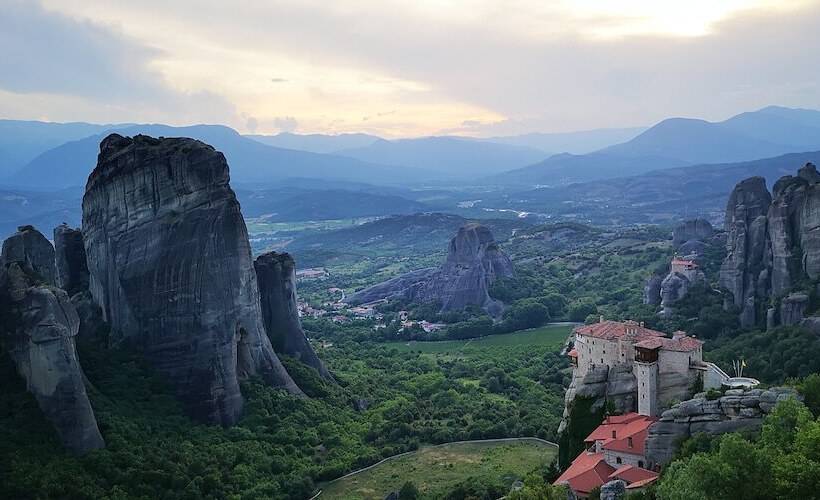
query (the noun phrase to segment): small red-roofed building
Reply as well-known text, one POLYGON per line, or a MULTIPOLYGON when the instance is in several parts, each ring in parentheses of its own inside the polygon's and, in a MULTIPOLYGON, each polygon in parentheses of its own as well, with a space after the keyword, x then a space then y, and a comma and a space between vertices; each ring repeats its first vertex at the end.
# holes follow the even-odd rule
POLYGON ((646 439, 649 428, 658 419, 632 412, 624 415, 615 415, 607 417, 584 441, 587 449, 581 452, 567 469, 553 484, 558 485, 565 484, 570 487, 577 497, 586 498, 591 491, 612 480, 619 479, 626 483, 628 489, 636 489, 645 486, 658 478, 658 473, 644 468, 647 463, 645 453, 646 439))
POLYGON ((576 496, 583 498, 588 497, 590 492, 607 482, 609 477, 616 469, 606 462, 602 453, 595 453, 583 451, 561 475, 553 484, 558 485, 566 484, 572 489, 576 496))
POLYGON ((658 419, 632 412, 621 416, 608 416, 585 440, 586 450, 582 451, 567 469, 553 484, 557 485, 566 484, 572 489, 576 496, 586 498, 592 490, 612 480, 619 479, 624 481, 629 489, 636 489, 646 485, 657 479, 659 473, 644 468, 648 462, 645 456, 645 445, 649 428, 658 419))

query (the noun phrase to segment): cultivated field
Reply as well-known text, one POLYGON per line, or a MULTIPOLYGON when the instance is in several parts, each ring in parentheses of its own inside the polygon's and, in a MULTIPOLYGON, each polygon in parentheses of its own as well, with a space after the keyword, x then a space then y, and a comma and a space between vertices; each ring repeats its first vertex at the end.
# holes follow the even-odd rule
POLYGON ((398 491, 406 481, 412 482, 419 489, 422 498, 441 498, 456 485, 471 477, 503 478, 511 483, 516 479, 521 479, 528 473, 551 463, 557 455, 557 447, 538 440, 523 439, 512 441, 499 440, 494 441, 456 443, 427 447, 382 463, 364 471, 332 482, 323 487, 319 500, 332 499, 382 500, 390 491, 398 491))
POLYGON ((528 346, 545 346, 559 349, 570 333, 572 325, 548 325, 543 327, 499 335, 492 335, 475 339, 428 342, 395 342, 387 345, 403 351, 419 351, 432 354, 465 352, 475 349, 483 349, 497 347, 528 346))

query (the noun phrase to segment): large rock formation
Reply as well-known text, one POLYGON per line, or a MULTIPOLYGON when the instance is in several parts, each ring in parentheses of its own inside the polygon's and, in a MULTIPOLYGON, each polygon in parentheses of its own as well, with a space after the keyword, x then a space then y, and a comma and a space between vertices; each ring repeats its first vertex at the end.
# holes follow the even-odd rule
POLYGON ((763 419, 775 406, 777 402, 797 396, 793 388, 774 388, 769 390, 753 389, 749 390, 737 389, 728 390, 721 396, 715 399, 707 399, 705 393, 698 394, 692 399, 684 401, 663 412, 660 420, 649 428, 645 451, 650 466, 667 464, 673 458, 677 448, 683 440, 697 433, 703 433, 714 435, 743 430, 756 430, 760 428, 763 419))
POLYGON ((81 454, 104 446, 84 384, 84 378, 77 354, 74 341, 79 325, 78 316, 66 293, 48 284, 45 280, 43 257, 49 255, 42 242, 51 246, 40 233, 30 227, 25 227, 4 248, 0 281, 0 342, 15 364, 17 370, 48 420, 53 424, 63 445, 72 452, 81 454), (26 242, 21 248, 20 241, 26 242))
POLYGON ((725 221, 725 229, 727 233, 727 255, 720 269, 720 285, 729 290, 732 299, 730 305, 735 304, 740 310, 740 322, 743 327, 751 326, 762 319, 760 309, 765 302, 768 295, 768 262, 770 258, 770 247, 767 234, 767 213, 772 200, 762 177, 752 177, 737 184, 730 196, 727 205, 725 221))
POLYGON ((494 316, 499 316, 503 310, 503 304, 489 296, 489 287, 497 278, 513 276, 513 269, 511 261, 500 249, 488 227, 472 222, 462 227, 450 242, 446 262, 438 270, 422 269, 363 290, 353 295, 347 300, 351 303, 363 303, 386 298, 403 298, 420 302, 439 303, 442 311, 462 309, 469 305, 478 305, 494 316))
POLYGON ((56 257, 57 284, 71 296, 88 289, 89 275, 82 233, 81 229, 75 229, 63 224, 54 228, 54 245, 56 257))
POLYGON ((2 247, 3 259, 5 263, 18 262, 28 271, 33 272, 49 285, 57 285, 57 276, 54 247, 44 236, 32 226, 27 225, 19 227, 17 232, 4 241, 2 247))
POLYGON ((296 289, 295 262, 289 253, 270 252, 259 256, 255 261, 254 265, 258 281, 263 319, 266 330, 276 352, 287 354, 316 369, 323 378, 331 380, 332 376, 318 357, 304 334, 298 313, 296 289))
POLYGON ((301 393, 275 354, 263 326, 258 288, 246 228, 235 194, 230 187, 227 162, 222 154, 200 141, 181 138, 156 139, 140 135, 129 139, 113 133, 102 141, 97 166, 89 177, 83 201, 83 233, 90 274, 90 289, 112 331, 112 342, 127 342, 142 350, 155 368, 169 378, 190 415, 203 421, 228 425, 235 423, 243 410, 238 379, 259 373, 268 383, 301 393))
POLYGON ((691 240, 704 241, 712 237, 714 233, 714 229, 709 221, 701 218, 690 220, 685 221, 673 229, 673 245, 677 247, 691 240))
POLYGON ((721 268, 720 283, 731 292, 731 302, 741 309, 740 319, 743 326, 761 325, 769 302, 783 300, 793 302, 781 305, 781 317, 785 311, 787 317, 768 318, 778 324, 793 324, 802 320, 802 309, 799 317, 794 315, 794 301, 784 297, 808 283, 820 280, 820 175, 813 164, 809 163, 800 169, 797 176, 784 176, 775 183, 772 196, 766 190, 763 178, 747 179, 736 186, 727 206, 726 222, 728 255, 721 268))

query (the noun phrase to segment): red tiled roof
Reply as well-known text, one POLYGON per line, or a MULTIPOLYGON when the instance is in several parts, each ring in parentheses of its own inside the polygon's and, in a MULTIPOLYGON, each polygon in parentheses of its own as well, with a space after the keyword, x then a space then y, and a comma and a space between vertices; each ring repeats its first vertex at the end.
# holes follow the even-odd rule
POLYGON ((607 320, 587 325, 579 326, 573 331, 577 334, 609 340, 613 340, 628 336, 638 341, 659 336, 665 336, 664 333, 646 328, 634 321, 620 322, 607 320))
POLYGON ((623 415, 615 416, 608 416, 590 435, 586 437, 585 442, 590 442, 600 440, 605 440, 612 439, 612 431, 616 431, 616 437, 620 436, 622 433, 618 431, 623 429, 625 424, 638 419, 644 419, 647 417, 634 412, 623 415))
POLYGON ((624 480, 627 484, 631 484, 644 481, 648 479, 655 479, 658 477, 658 473, 642 468, 631 465, 624 465, 609 475, 609 480, 619 479, 624 480))
POLYGON ((573 348, 573 349, 568 352, 568 356, 571 357, 578 357, 578 353, 576 349, 573 348))
POLYGON ((628 484, 626 488, 629 489, 637 489, 647 485, 657 480, 659 476, 655 475, 657 476, 638 481, 628 484))
MULTIPOLYGON (((643 430, 626 434, 623 438, 611 439, 606 442, 602 445, 602 449, 643 456, 645 451, 645 444, 648 432, 645 427, 643 430), (631 438, 632 446, 630 446, 629 438, 631 438)), ((648 422, 646 426, 647 427, 654 422, 648 422)))
POLYGON ((586 495, 595 488, 600 486, 607 482, 609 477, 616 469, 606 463, 602 453, 589 453, 584 451, 577 457, 567 469, 553 484, 556 485, 567 483, 574 492, 586 495))
POLYGON ((682 352, 687 352, 696 350, 702 346, 703 342, 693 337, 687 336, 683 336, 675 339, 663 337, 656 337, 644 340, 634 344, 635 347, 650 349, 654 349, 659 348, 664 350, 682 352))
POLYGON ((632 412, 621 416, 610 416, 586 438, 584 442, 601 441, 602 449, 638 455, 643 455, 648 428, 658 419, 632 412), (632 447, 628 446, 630 436, 632 440, 632 447), (613 439, 613 430, 616 434, 613 439))

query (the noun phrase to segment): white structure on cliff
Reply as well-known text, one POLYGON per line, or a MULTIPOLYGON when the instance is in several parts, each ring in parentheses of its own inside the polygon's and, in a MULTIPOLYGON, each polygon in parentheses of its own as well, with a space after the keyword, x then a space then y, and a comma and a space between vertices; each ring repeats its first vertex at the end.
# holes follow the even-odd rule
POLYGON ((602 317, 600 322, 578 327, 574 330, 574 347, 569 354, 573 359, 574 369, 573 377, 582 380, 588 372, 605 367, 609 369, 629 367, 634 375, 637 388, 637 408, 639 415, 658 416, 661 407, 673 400, 682 400, 690 396, 691 388, 701 379, 705 388, 718 387, 729 377, 713 364, 703 361, 701 341, 682 332, 677 332, 670 338, 663 333, 644 327, 643 323, 606 321, 602 317))

